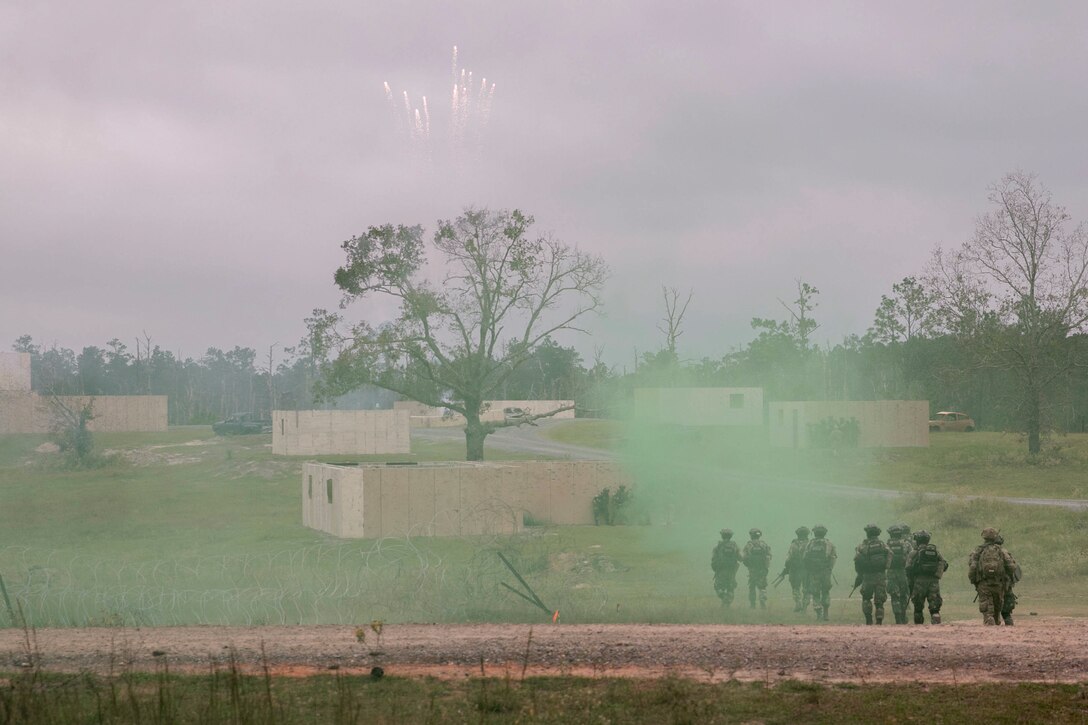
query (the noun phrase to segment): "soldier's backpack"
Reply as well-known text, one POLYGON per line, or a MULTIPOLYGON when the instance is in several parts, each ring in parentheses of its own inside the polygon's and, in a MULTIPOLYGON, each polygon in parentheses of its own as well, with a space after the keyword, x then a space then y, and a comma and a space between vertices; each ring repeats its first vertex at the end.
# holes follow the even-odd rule
POLYGON ((826 539, 820 538, 815 538, 809 542, 802 557, 805 567, 811 571, 827 568, 830 562, 829 552, 830 550, 829 543, 826 539))
POLYGON ((990 543, 984 546, 980 552, 978 558, 976 572, 979 578, 984 579, 1006 579, 1005 562, 1000 545, 990 543))
POLYGON ((901 539, 892 539, 887 542, 888 547, 892 552, 891 569, 904 569, 907 555, 911 548, 910 544, 905 540, 901 539))
POLYGON ((935 545, 931 544, 926 544, 919 548, 915 555, 912 568, 912 574, 916 576, 937 576, 940 572, 940 556, 935 545))
POLYGON ((857 560, 857 568, 860 573, 879 573, 885 571, 887 560, 887 549, 880 539, 872 538, 874 539, 866 539, 859 547, 859 556, 857 560))
POLYGON ((751 541, 749 551, 747 557, 747 563, 750 568, 766 568, 769 564, 769 545, 762 541, 751 541))
POLYGON ((716 571, 736 566, 739 558, 739 551, 736 543, 732 541, 721 541, 715 548, 712 559, 712 568, 716 571))

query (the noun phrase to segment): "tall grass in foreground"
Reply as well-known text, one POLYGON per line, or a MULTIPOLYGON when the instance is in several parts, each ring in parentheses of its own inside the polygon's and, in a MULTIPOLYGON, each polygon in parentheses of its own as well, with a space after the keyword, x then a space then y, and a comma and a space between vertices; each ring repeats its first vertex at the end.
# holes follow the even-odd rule
POLYGON ((1083 685, 1016 684, 998 683, 963 685, 884 684, 878 685, 826 684, 794 681, 705 683, 671 677, 647 681, 559 677, 514 679, 474 677, 459 681, 340 674, 299 678, 274 676, 267 667, 260 676, 243 675, 236 661, 230 660, 210 668, 206 675, 176 675, 165 662, 155 674, 69 675, 46 674, 34 669, 0 676, 0 722, 30 725, 83 722, 118 724, 232 723, 256 725, 299 722, 382 725, 388 723, 570 723, 573 717, 586 722, 662 723, 761 723, 1018 722, 1083 723, 1088 716, 1088 689, 1083 685))

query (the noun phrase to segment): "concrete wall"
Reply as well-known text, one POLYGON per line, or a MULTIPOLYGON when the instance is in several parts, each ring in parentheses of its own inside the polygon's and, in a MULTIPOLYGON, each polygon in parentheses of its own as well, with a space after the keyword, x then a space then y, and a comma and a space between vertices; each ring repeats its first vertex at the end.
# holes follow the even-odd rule
POLYGON ((307 410, 303 411, 273 411, 273 444, 272 451, 274 455, 330 455, 334 454, 357 455, 410 453, 409 412, 401 410, 307 410))
MULTIPOLYGON (((487 422, 502 422, 504 418, 504 408, 515 407, 528 411, 532 416, 551 412, 560 408, 571 407, 551 417, 558 419, 573 419, 575 415, 573 400, 492 400, 485 403, 486 410, 481 414, 481 420, 487 422)), ((412 427, 454 427, 465 426, 466 418, 458 413, 448 413, 445 409, 425 405, 415 401, 396 401, 393 409, 408 411, 411 417, 410 422, 412 427)))
POLYGON ((763 424, 763 388, 636 388, 634 399, 634 412, 638 419, 665 424, 691 426, 759 426, 763 424))
POLYGON ((353 466, 313 463, 303 464, 302 494, 303 525, 344 538, 373 538, 411 536, 465 536, 516 533, 522 529, 525 517, 562 525, 592 525, 592 498, 605 487, 632 486, 629 476, 615 463, 596 461, 526 461, 505 463, 439 463, 408 466, 367 465, 353 466))
POLYGON ((30 353, 0 352, 0 392, 10 391, 31 392, 31 357, 30 353))
POLYGON ((929 442, 928 423, 929 401, 884 400, 880 401, 798 401, 774 403, 769 404, 769 435, 771 444, 778 447, 805 448, 809 446, 808 425, 830 418, 858 419, 860 430, 858 447, 926 447, 929 442))
MULTIPOLYGON (((72 410, 78 410, 89 402, 93 403, 94 418, 87 427, 94 432, 122 432, 167 431, 167 396, 58 396, 58 400, 72 410)), ((0 434, 33 433, 42 434, 50 432, 54 415, 49 399, 33 393, 0 392, 0 434)))

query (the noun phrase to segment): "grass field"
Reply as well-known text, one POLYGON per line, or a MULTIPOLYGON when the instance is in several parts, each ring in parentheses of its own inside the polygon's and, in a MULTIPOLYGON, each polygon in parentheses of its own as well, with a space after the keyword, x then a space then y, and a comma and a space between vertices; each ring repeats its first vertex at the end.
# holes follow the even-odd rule
MULTIPOLYGON (((548 605, 570 622, 713 622, 725 620, 710 586, 709 554, 718 528, 711 511, 706 525, 587 527, 535 527, 516 537, 342 541, 302 527, 299 501, 300 459, 273 459, 266 437, 215 438, 206 427, 184 427, 161 434, 104 434, 97 437, 99 448, 122 452, 125 459, 92 471, 63 471, 33 450, 45 439, 29 435, 0 438, 0 572, 11 602, 35 625, 349 623, 379 618, 389 621, 537 621, 540 614, 499 587, 510 578, 495 554, 501 550, 514 561, 548 605)), ((1083 544, 1088 514, 991 502, 937 501, 909 497, 890 503, 859 502, 846 508, 832 533, 841 557, 831 616, 836 621, 855 621, 858 598, 848 599, 851 548, 861 533, 849 533, 868 517, 885 522, 891 515, 934 530, 935 540, 953 565, 944 584, 947 618, 975 616, 964 563, 982 525, 999 521, 1026 572, 1020 591, 1025 610, 1081 616, 1088 589, 1088 555, 1083 544)), ((973 492, 987 492, 1000 471, 1002 438, 977 435, 944 438, 930 449, 827 461, 825 472, 865 466, 864 483, 899 480, 890 470, 916 469, 918 486, 939 467, 925 458, 973 462, 987 488, 963 488, 973 492)), ((771 611, 731 610, 727 621, 808 622, 792 612, 788 585, 771 590, 771 611)), ((1067 461, 1023 470, 1070 484, 1083 469, 1072 452, 1067 461)), ((411 461, 464 457, 460 444, 427 445, 416 442, 411 461)), ((695 442, 707 465, 732 471, 729 449, 695 442)), ((792 533, 791 514, 766 535, 780 556, 792 533)), ((598 424, 591 440, 622 441, 614 431, 598 424)), ((0 626, 15 620, 0 600, 0 626)))
POLYGON ((245 676, 230 668, 203 676, 173 676, 166 665, 158 675, 76 676, 0 673, 0 721, 49 725, 62 722, 151 723, 267 723, 300 722, 354 724, 477 722, 486 723, 568 723, 573 721, 636 723, 849 723, 1016 722, 1083 723, 1088 716, 1088 693, 1084 685, 992 684, 949 686, 912 684, 832 685, 787 681, 771 687, 761 682, 708 684, 673 678, 645 681, 573 678, 476 678, 455 682, 426 679, 381 678, 339 675, 301 678, 245 676))
MULTIPOLYGON (((826 450, 788 450, 769 447, 763 435, 740 436, 732 429, 689 430, 683 440, 674 443, 674 447, 690 446, 697 456, 705 456, 708 449, 716 450, 716 464, 729 469, 791 475, 807 480, 908 491, 940 492, 961 495, 1021 496, 1088 499, 1088 434, 1053 435, 1045 441, 1043 453, 1033 458, 1026 453, 1026 439, 1016 434, 987 432, 930 434, 928 447, 866 450, 848 449, 835 454, 826 450)), ((548 437, 567 444, 613 450, 623 455, 631 443, 648 434, 622 422, 588 419, 549 428, 548 437)))

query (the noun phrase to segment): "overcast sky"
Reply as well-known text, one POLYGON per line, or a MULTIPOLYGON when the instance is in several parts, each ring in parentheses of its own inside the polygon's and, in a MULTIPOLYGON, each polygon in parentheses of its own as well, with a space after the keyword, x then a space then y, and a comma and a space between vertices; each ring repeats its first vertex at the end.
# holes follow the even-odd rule
POLYGON ((293 345, 310 310, 338 302, 331 275, 341 260, 340 242, 376 223, 433 223, 467 206, 517 207, 535 215, 540 229, 604 256, 614 270, 606 291, 607 317, 591 322, 593 340, 570 338, 588 357, 595 342, 613 364, 660 345, 661 284, 695 290, 680 351, 684 357, 719 356, 752 338, 751 317, 780 317, 799 277, 820 288, 817 339, 835 341, 869 326, 880 297, 898 279, 920 271, 935 244, 955 244, 969 236, 990 184, 1017 167, 1035 172, 1077 221, 1088 219, 1088 3, 878 3, 390 2, 52 2, 0 1, 0 348, 22 333, 72 349, 148 334, 166 348, 196 358, 208 347, 293 345), (463 142, 450 141, 451 49, 457 44, 461 66, 497 85, 485 127, 482 108, 468 119, 463 142), (407 137, 386 100, 382 83, 429 101, 430 142, 407 137))

